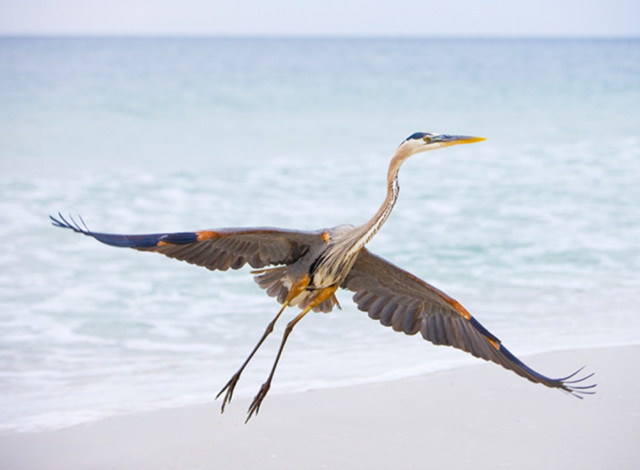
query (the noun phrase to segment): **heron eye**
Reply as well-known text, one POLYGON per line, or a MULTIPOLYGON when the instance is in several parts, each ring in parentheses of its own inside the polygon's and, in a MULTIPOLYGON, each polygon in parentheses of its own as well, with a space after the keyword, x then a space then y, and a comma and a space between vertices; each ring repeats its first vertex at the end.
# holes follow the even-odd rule
POLYGON ((423 140, 427 143, 431 141, 431 137, 427 136, 425 136, 423 140))

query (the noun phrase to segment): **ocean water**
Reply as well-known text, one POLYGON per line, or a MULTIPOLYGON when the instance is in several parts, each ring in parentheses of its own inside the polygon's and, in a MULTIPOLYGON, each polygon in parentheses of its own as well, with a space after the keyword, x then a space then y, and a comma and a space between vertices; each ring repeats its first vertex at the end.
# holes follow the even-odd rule
MULTIPOLYGON (((232 226, 269 226, 309 229, 366 221, 384 200, 386 164, 400 141, 417 130, 485 136, 486 142, 416 155, 401 169, 401 196, 392 216, 368 247, 456 298, 517 355, 556 350, 640 343, 640 40, 578 40, 151 38, 0 38, 0 287, 0 430, 7 432, 59 428, 114 414, 209 401, 239 367, 279 307, 256 286, 247 270, 215 273, 156 255, 109 247, 49 225, 48 213, 81 214, 92 230, 122 233, 168 232, 232 226)), ((391 331, 356 309, 346 291, 339 293, 342 310, 308 316, 293 330, 270 393, 394 379, 479 362, 461 352, 391 331)), ((237 395, 252 396, 269 373, 286 317, 238 383, 237 395)), ((539 372, 557 377, 585 364, 573 364, 539 372)))

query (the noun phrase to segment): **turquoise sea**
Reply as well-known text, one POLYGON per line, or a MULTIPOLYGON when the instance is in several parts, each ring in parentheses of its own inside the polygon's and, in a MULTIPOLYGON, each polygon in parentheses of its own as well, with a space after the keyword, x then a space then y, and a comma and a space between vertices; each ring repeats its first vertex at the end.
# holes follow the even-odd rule
MULTIPOLYGON (((486 142, 420 154, 407 162, 400 173, 401 195, 392 217, 368 247, 453 296, 519 356, 554 350, 640 343, 640 40, 156 38, 0 38, 0 330, 0 431, 28 431, 63 427, 115 414, 210 401, 245 358, 279 307, 243 271, 215 273, 159 256, 107 246, 49 225, 48 214, 81 214, 92 230, 123 233, 184 231, 231 226, 269 226, 310 229, 367 221, 384 199, 386 166, 397 145, 415 130, 485 136, 486 142)), ((291 335, 271 393, 394 379, 479 362, 463 353, 391 331, 359 312, 345 291, 338 296, 344 310, 307 316, 291 335)), ((252 396, 267 376, 285 319, 241 379, 236 395, 252 396)), ((542 373, 558 377, 586 364, 562 365, 542 373)))

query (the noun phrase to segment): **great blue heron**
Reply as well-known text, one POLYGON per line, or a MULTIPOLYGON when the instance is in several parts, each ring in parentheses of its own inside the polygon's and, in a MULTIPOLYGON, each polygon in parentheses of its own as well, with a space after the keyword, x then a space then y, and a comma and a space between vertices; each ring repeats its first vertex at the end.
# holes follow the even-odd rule
POLYGON ((458 302, 441 291, 368 251, 365 246, 378 231, 391 213, 399 192, 398 173, 402 163, 414 154, 452 145, 480 142, 485 138, 417 132, 411 135, 401 143, 391 160, 388 171, 386 198, 376 214, 367 222, 359 226, 345 225, 313 231, 297 231, 272 228, 226 228, 191 232, 127 235, 91 232, 81 218, 82 226, 70 218, 69 222, 59 213, 59 219, 50 217, 54 225, 90 236, 108 245, 155 252, 213 270, 239 269, 247 263, 254 268, 255 280, 271 296, 275 297, 282 306, 248 357, 219 393, 217 399, 225 392, 220 411, 231 401, 235 387, 244 369, 264 341, 287 306, 297 306, 302 310, 286 326, 276 357, 268 377, 249 406, 247 420, 257 413, 268 391, 287 339, 295 325, 310 311, 329 312, 338 304, 335 293, 339 287, 356 292, 353 299, 359 308, 384 325, 410 335, 420 332, 424 338, 435 344, 452 346, 470 353, 475 356, 498 364, 533 382, 564 390, 576 396, 592 393, 594 385, 582 385, 592 374, 576 379, 581 369, 563 378, 549 378, 534 371, 511 353, 458 302))

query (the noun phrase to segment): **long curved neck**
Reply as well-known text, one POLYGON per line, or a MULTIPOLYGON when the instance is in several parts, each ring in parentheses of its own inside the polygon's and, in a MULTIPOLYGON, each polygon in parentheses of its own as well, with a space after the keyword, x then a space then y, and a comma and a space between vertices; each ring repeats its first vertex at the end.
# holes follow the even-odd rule
POLYGON ((387 193, 384 201, 374 216, 367 222, 356 229, 360 232, 355 246, 358 250, 365 246, 379 230, 388 218, 397 200, 399 192, 398 173, 402 164, 411 154, 407 152, 401 146, 395 154, 390 163, 387 176, 387 193))
POLYGON ((332 248, 327 250, 317 261, 314 272, 314 282, 332 284, 336 282, 340 283, 348 273, 356 260, 356 256, 365 245, 378 231, 390 215, 399 193, 398 172, 401 165, 412 153, 410 149, 401 145, 392 159, 389 166, 387 178, 387 192, 384 202, 376 213, 369 221, 358 227, 343 232, 331 241, 332 248))

